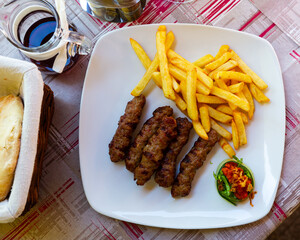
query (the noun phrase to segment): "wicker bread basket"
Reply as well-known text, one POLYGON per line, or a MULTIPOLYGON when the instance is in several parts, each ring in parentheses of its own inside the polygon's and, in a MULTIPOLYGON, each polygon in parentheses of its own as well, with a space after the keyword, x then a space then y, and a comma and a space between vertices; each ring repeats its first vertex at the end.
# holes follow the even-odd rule
POLYGON ((41 175, 42 163, 46 148, 48 135, 54 109, 54 102, 53 93, 49 87, 44 84, 41 74, 35 65, 31 63, 23 61, 0 56, 0 96, 5 96, 11 94, 20 96, 24 105, 24 110, 19 155, 16 167, 12 186, 10 192, 4 201, 0 201, 0 223, 12 222, 22 214, 24 214, 37 202, 38 198, 39 183, 41 175))

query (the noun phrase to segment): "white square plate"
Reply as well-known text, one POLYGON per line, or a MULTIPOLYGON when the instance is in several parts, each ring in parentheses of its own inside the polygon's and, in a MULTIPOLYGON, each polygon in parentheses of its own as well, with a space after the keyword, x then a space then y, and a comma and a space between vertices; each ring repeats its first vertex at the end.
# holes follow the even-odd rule
MULTIPOLYGON (((127 102, 132 99, 130 92, 141 78, 145 71, 130 45, 129 38, 133 38, 141 44, 152 59, 156 53, 155 36, 158 25, 149 25, 126 28, 111 32, 99 39, 93 51, 86 76, 81 103, 79 139, 80 139, 80 164, 84 189, 90 205, 98 212, 114 218, 140 224, 166 228, 195 229, 216 228, 234 226, 253 222, 265 216, 271 209, 276 193, 280 177, 283 157, 285 134, 285 102, 283 84, 279 63, 276 55, 270 43, 263 39, 246 33, 225 29, 198 25, 176 24, 167 24, 167 29, 173 31, 176 37, 175 50, 188 60, 193 61, 208 53, 215 55, 222 44, 228 44, 269 85, 266 95, 271 99, 270 103, 261 105, 256 103, 256 110, 253 118, 247 126, 247 132, 248 144, 237 151, 237 156, 244 158, 244 162, 251 168, 255 176, 257 193, 253 202, 255 207, 250 206, 249 201, 236 207, 228 203, 218 195, 213 174, 219 163, 228 157, 217 143, 209 155, 203 167, 199 169, 193 182, 192 191, 188 197, 177 199, 171 197, 170 190, 159 187, 152 179, 144 186, 137 186, 133 179, 133 174, 126 170, 124 163, 111 163, 108 153, 108 145, 116 131, 119 118, 123 114, 127 102)), ((169 105, 174 109, 175 117, 183 116, 174 103, 163 96, 162 91, 151 82, 144 91, 147 101, 138 130, 158 106, 169 105)), ((179 157, 180 161, 198 138, 193 130, 189 140, 179 157)))

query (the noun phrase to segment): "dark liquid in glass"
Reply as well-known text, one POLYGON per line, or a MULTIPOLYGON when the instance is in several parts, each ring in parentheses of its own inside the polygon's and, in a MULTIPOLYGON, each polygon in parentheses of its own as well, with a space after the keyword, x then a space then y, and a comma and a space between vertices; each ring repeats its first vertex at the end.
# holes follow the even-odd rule
MULTIPOLYGON (((30 48, 33 47, 37 47, 42 45, 49 41, 53 35, 56 28, 56 22, 54 17, 46 17, 48 18, 43 18, 35 22, 26 32, 24 36, 23 45, 30 48)), ((51 72, 55 73, 52 68, 54 62, 57 55, 47 60, 38 61, 33 59, 30 59, 33 63, 37 65, 40 70, 43 71, 51 72)), ((67 61, 65 66, 64 71, 66 71, 71 68, 78 58, 78 54, 71 58, 68 54, 67 59, 67 61)), ((70 26, 70 30, 74 31, 75 30, 71 27, 70 26)))

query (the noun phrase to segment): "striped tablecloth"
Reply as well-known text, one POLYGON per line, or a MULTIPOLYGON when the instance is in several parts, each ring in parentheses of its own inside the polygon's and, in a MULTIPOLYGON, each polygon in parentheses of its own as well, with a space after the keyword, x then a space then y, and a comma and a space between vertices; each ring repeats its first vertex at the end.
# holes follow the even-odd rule
MULTIPOLYGON (((75 24, 79 32, 83 33, 95 42, 103 35, 115 29, 143 24, 160 23, 190 23, 210 25, 233 29, 254 34, 269 41, 273 46, 278 56, 282 70, 286 96, 286 136, 283 169, 277 194, 273 207, 266 217, 256 222, 237 227, 223 229, 205 230, 176 230, 147 227, 122 221, 115 220, 97 213, 89 205, 83 191, 79 167, 78 138, 80 101, 82 88, 89 57, 82 57, 71 71, 55 76, 44 75, 44 81, 53 89, 55 96, 55 113, 50 132, 48 149, 44 159, 43 173, 40 185, 40 201, 26 215, 19 218, 13 223, 0 225, 0 239, 7 239, 142 239, 146 240, 163 239, 263 239, 279 226, 299 205, 300 169, 299 158, 300 134, 300 85, 298 79, 300 75, 300 49, 299 45, 300 5, 300 0, 279 1, 273 0, 200 0, 187 3, 183 1, 167 0, 148 0, 142 16, 136 22, 119 24, 103 22, 90 16, 81 9, 78 0, 66 0, 68 19, 75 24), (281 6, 280 2, 286 3, 281 6)), ((0 49, 1 55, 22 59, 22 55, 1 35, 0 40, 0 49)))

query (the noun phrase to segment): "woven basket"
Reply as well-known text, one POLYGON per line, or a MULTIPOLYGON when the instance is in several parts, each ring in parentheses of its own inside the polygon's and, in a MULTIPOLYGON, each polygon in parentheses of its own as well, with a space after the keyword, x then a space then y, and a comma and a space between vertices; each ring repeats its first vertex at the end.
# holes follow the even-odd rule
POLYGON ((23 216, 27 212, 37 203, 38 199, 39 188, 39 184, 42 172, 42 168, 44 155, 46 151, 48 140, 49 131, 54 111, 54 98, 53 93, 49 86, 44 83, 44 92, 41 111, 39 131, 38 137, 37 150, 35 161, 34 169, 28 196, 26 205, 24 210, 22 214, 23 216))

